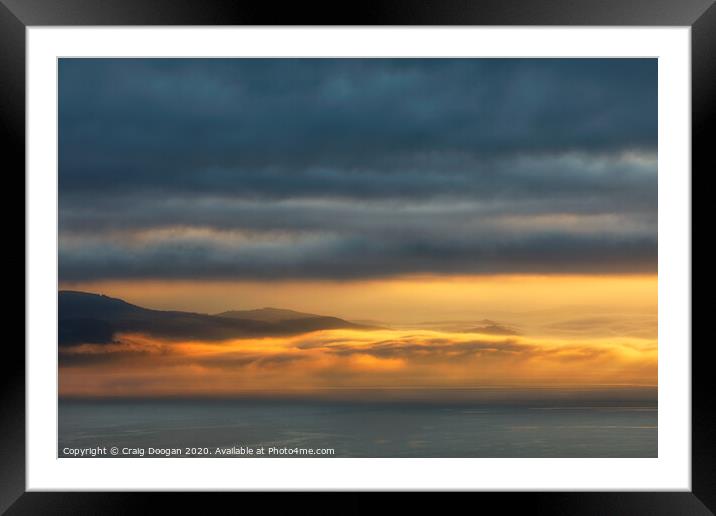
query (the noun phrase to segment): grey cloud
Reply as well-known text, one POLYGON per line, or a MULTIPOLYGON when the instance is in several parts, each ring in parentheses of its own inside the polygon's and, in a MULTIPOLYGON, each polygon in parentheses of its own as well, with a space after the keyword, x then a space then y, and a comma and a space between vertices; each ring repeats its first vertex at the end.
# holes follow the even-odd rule
POLYGON ((164 190, 190 188, 222 189, 228 186, 239 191, 232 174, 288 165, 294 173, 307 167, 368 168, 372 165, 434 151, 489 155, 580 150, 599 152, 629 149, 656 149, 656 60, 526 60, 520 59, 480 60, 67 60, 60 63, 60 161, 65 173, 60 188, 81 189, 155 187, 164 190), (166 173, 174 178, 168 185, 166 173))
POLYGON ((120 278, 355 278, 419 272, 639 272, 656 270, 656 59, 510 59, 308 60, 274 59, 207 60, 63 59, 60 63, 59 115, 60 271, 61 280, 120 278), (180 226, 243 232, 257 237, 240 245, 181 236, 138 244, 127 242, 150 231, 180 226), (554 217, 573 218, 570 228, 554 217))
POLYGON ((499 341, 476 340, 464 342, 457 342, 440 338, 415 340, 409 337, 398 340, 389 340, 356 346, 337 344, 322 347, 325 352, 339 356, 368 355, 382 359, 402 359, 416 361, 423 359, 438 359, 450 361, 458 361, 473 357, 479 357, 483 359, 500 358, 523 360, 535 357, 547 357, 553 360, 568 362, 592 359, 609 355, 611 350, 579 345, 574 345, 556 349, 529 343, 519 343, 508 339, 499 341))
POLYGON ((478 274, 519 273, 643 273, 656 271, 656 240, 651 238, 632 238, 620 240, 598 235, 594 237, 551 235, 541 235, 515 240, 471 241, 445 237, 436 240, 410 239, 375 241, 352 237, 320 239, 314 242, 298 243, 275 243, 227 247, 201 243, 162 243, 136 249, 110 245, 60 251, 60 276, 65 280, 82 280, 136 278, 164 278, 261 279, 265 280, 299 278, 312 279, 354 279, 412 273, 478 274))
POLYGON ((329 352, 339 355, 367 354, 379 358, 397 358, 418 359, 423 357, 439 355, 455 360, 466 357, 485 354, 516 355, 530 354, 536 350, 535 346, 508 341, 498 342, 483 341, 455 342, 445 339, 435 339, 417 342, 413 342, 408 339, 396 341, 384 341, 365 346, 357 347, 335 345, 328 348, 329 352))
POLYGON ((457 342, 448 338, 429 338, 413 335, 405 335, 398 339, 391 339, 365 343, 358 346, 351 342, 343 343, 338 341, 314 340, 308 339, 301 342, 296 347, 303 350, 320 349, 326 352, 340 356, 361 355, 369 355, 379 358, 419 358, 431 355, 438 355, 456 358, 479 354, 483 352, 503 354, 521 354, 533 352, 538 349, 536 345, 519 343, 509 339, 500 341, 480 340, 457 342))

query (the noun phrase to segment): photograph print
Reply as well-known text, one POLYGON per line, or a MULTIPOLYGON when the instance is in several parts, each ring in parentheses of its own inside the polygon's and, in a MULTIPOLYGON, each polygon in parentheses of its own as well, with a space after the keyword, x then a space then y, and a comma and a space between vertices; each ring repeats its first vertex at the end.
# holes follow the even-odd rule
POLYGON ((58 352, 58 457, 290 458, 403 457, 657 457, 657 75, 658 59, 598 58, 200 58, 63 58, 58 60, 59 229, 58 352))

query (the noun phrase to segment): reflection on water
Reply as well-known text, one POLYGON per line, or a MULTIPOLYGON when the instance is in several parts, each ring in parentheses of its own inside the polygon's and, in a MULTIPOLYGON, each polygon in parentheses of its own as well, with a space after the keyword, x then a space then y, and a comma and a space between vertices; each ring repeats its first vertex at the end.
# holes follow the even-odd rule
POLYGON ((528 406, 351 403, 255 401, 193 401, 61 401, 59 405, 59 456, 65 446, 79 448, 102 446, 135 447, 269 447, 335 448, 335 457, 657 457, 657 404, 645 403, 631 406, 612 402, 604 405, 528 406))

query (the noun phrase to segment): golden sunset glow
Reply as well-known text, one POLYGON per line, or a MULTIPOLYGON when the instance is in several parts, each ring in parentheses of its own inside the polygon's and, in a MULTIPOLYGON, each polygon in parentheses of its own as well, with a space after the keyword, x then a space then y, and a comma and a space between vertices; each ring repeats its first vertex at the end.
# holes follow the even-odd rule
POLYGON ((351 320, 372 320, 376 328, 365 330, 342 329, 315 331, 280 337, 242 338, 209 341, 159 338, 136 333, 117 334, 113 344, 86 344, 62 350, 61 395, 70 396, 252 395, 257 393, 313 395, 330 390, 371 389, 470 389, 488 387, 545 388, 581 388, 657 385, 656 277, 510 277, 412 278, 384 281, 329 283, 277 283, 269 285, 200 283, 83 285, 142 305, 173 309, 188 309, 184 304, 191 301, 197 309, 212 310, 243 308, 242 298, 261 305, 280 301, 293 308, 335 315, 357 314, 351 320))
POLYGON ((185 446, 190 450, 280 449, 301 456, 328 449, 334 457, 658 457, 658 60, 653 58, 259 58, 58 59, 58 251, 57 260, 58 458, 106 445, 133 450, 185 446))
POLYGON ((324 313, 350 319, 410 323, 477 316, 490 317, 496 314, 524 312, 523 317, 531 318, 528 313, 549 309, 559 309, 566 312, 592 308, 615 313, 622 311, 656 314, 658 288, 656 275, 546 275, 446 276, 424 275, 374 280, 343 281, 147 281, 62 282, 61 288, 101 293, 120 298, 132 303, 164 310, 178 310, 216 313, 231 309, 249 309, 266 306, 277 306, 315 313, 324 313))

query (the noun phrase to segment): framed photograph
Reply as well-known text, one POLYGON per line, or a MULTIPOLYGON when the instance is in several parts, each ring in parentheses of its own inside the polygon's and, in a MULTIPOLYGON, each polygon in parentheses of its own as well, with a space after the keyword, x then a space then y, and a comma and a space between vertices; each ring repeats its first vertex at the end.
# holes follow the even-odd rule
MULTIPOLYGON (((496 498, 507 508, 549 514, 711 514, 716 505, 710 372, 704 351, 691 341, 691 170, 713 164, 707 132, 714 110, 716 9, 711 2, 515 2, 478 4, 453 0, 431 8, 387 1, 351 16, 308 8, 278 13, 230 3, 112 2, 90 7, 78 0, 0 4, 3 130, 18 171, 24 168, 26 205, 25 350, 11 349, 3 403, 2 508, 10 514, 152 512, 167 506, 166 492, 252 491, 469 491, 496 498)), ((181 495, 181 510, 198 510, 207 504, 206 494, 181 495)), ((368 508, 354 495, 340 506, 353 513, 368 508)))

